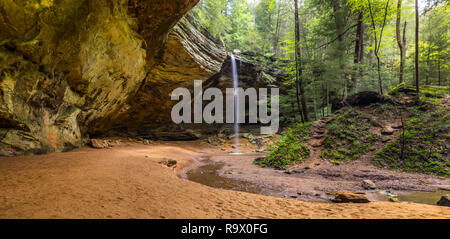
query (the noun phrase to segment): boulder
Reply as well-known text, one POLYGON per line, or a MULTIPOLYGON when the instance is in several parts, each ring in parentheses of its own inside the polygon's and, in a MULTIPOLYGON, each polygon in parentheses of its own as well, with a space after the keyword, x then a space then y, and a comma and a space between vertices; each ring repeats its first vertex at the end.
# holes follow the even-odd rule
POLYGON ((334 111, 342 108, 346 106, 362 106, 369 105, 375 103, 384 103, 389 102, 389 100, 383 96, 376 92, 368 91, 363 91, 348 97, 345 101, 333 101, 332 104, 332 111, 334 111))
POLYGON ((381 132, 382 135, 391 135, 393 134, 395 130, 390 126, 386 126, 385 128, 384 126, 381 132))
POLYGON ((370 180, 363 180, 362 183, 362 187, 367 190, 371 189, 375 189, 377 188, 374 182, 370 180))
POLYGON ((345 191, 339 191, 335 193, 335 198, 331 201, 338 203, 369 203, 370 201, 367 196, 366 193, 362 192, 353 192, 347 191, 343 190, 345 191))
POLYGON ((387 136, 383 136, 385 137, 382 137, 381 141, 384 143, 386 143, 390 141, 391 139, 391 138, 387 136))
POLYGON ((445 194, 447 195, 442 196, 440 200, 437 203, 437 205, 441 206, 445 206, 450 207, 450 194, 445 194))

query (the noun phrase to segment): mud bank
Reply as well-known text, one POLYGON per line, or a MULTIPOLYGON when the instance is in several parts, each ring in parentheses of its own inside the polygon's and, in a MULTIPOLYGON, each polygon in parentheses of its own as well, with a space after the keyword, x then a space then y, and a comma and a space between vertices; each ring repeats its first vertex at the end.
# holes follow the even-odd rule
MULTIPOLYGON (((299 166, 288 170, 278 170, 270 168, 263 168, 258 166, 253 163, 254 159, 261 156, 232 156, 223 154, 209 156, 209 164, 214 165, 216 176, 249 183, 261 188, 260 190, 266 195, 288 198, 293 198, 305 201, 329 201, 330 197, 330 193, 341 190, 358 191, 366 191, 373 200, 378 201, 384 201, 389 200, 389 196, 382 196, 390 192, 390 195, 397 196, 407 201, 411 198, 413 202, 425 202, 429 204, 433 204, 437 202, 442 194, 450 192, 450 179, 436 176, 414 173, 405 173, 375 168, 366 160, 362 160, 340 165, 336 165, 323 160, 317 160, 316 158, 314 163, 307 162, 303 167, 299 166), (367 179, 376 183, 377 190, 365 190, 362 186, 362 181, 367 179), (430 201, 436 199, 434 203, 430 201), (417 191, 417 195, 413 195, 417 191)), ((193 181, 200 181, 194 178, 193 181)))

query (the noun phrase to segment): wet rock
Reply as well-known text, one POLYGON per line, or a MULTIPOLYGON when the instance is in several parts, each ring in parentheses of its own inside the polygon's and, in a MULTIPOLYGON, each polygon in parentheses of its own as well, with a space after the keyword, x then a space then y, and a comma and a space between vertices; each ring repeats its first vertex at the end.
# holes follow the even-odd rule
POLYGON ((362 192, 353 192, 347 191, 343 190, 345 191, 339 191, 335 193, 335 198, 331 201, 338 203, 369 203, 370 201, 367 196, 366 193, 362 192))
POLYGON ((390 126, 385 126, 387 127, 383 127, 381 134, 384 135, 391 135, 393 134, 395 130, 390 126))
POLYGON ((398 202, 399 200, 397 198, 393 197, 389 197, 389 201, 392 202, 398 202))
POLYGON ((305 172, 305 170, 287 170, 283 173, 288 174, 290 175, 291 174, 300 174, 305 172))
POLYGON ((90 142, 90 146, 97 149, 101 149, 108 148, 109 146, 108 142, 106 140, 96 139, 91 139, 90 142))
POLYGON ((440 200, 437 203, 437 205, 441 206, 445 206, 450 207, 450 194, 445 194, 447 195, 442 196, 440 200))
POLYGON ((159 162, 159 163, 168 167, 173 167, 175 168, 177 164, 177 161, 172 159, 166 159, 164 160, 159 162))
POLYGON ((377 188, 374 182, 370 180, 363 180, 362 183, 362 187, 367 190, 377 189, 375 188, 377 188))

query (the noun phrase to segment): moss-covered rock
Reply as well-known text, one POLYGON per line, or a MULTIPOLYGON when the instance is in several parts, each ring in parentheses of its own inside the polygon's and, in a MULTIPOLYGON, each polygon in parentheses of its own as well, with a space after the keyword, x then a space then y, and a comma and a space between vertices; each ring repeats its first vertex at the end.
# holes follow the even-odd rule
POLYGON ((334 114, 334 118, 328 122, 326 126, 328 130, 327 134, 325 135, 324 148, 321 155, 323 159, 329 160, 335 164, 339 164, 344 162, 358 159, 362 155, 370 150, 373 143, 380 139, 380 135, 372 134, 369 127, 378 126, 379 123, 374 124, 375 121, 369 116, 352 107, 348 107, 340 110, 334 114))
POLYGON ((306 144, 306 142, 312 134, 312 129, 311 124, 297 124, 284 132, 275 145, 269 147, 270 154, 263 158, 257 159, 254 163, 261 166, 266 167, 271 167, 275 168, 284 169, 295 164, 301 163, 307 159, 309 155, 310 151, 306 144))
POLYGON ((394 141, 388 144, 381 150, 374 155, 373 161, 376 165, 409 172, 417 172, 434 174, 444 176, 450 176, 450 155, 449 151, 450 139, 449 135, 450 129, 450 114, 447 108, 434 105, 428 103, 425 112, 423 105, 406 108, 405 111, 408 117, 403 128, 400 132, 399 137, 394 141))

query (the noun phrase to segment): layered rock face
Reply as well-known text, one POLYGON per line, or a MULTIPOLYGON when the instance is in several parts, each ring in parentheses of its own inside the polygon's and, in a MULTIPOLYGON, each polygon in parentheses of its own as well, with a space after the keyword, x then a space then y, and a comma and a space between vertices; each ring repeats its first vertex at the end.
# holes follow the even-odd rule
POLYGON ((66 150, 82 145, 84 136, 105 133, 115 123, 120 124, 120 120, 133 123, 146 117, 138 117, 142 111, 149 111, 151 116, 161 115, 165 108, 166 97, 170 97, 170 87, 178 85, 190 85, 192 79, 206 79, 218 71, 221 59, 225 57, 223 50, 211 55, 204 52, 212 50, 206 48, 201 34, 193 41, 188 41, 192 34, 197 34, 187 19, 176 27, 169 36, 169 32, 185 13, 196 4, 199 0, 175 0, 171 1, 159 0, 146 1, 142 0, 45 0, 1 0, 0 8, 0 155, 12 155, 26 153, 41 153, 66 150), (153 102, 150 108, 133 109, 148 100, 153 102))
MULTIPOLYGON (((188 12, 198 0, 49 0, 1 0, 0 8, 0 156, 41 153, 69 150, 83 145, 88 137, 119 136, 166 139, 190 139, 199 137, 199 132, 191 129, 209 130, 212 125, 175 125, 170 118, 171 108, 176 102, 170 99, 171 92, 178 87, 193 89, 193 80, 204 80, 204 87, 232 88, 231 63, 221 43, 213 38, 188 12)), ((244 59, 253 57, 243 54, 238 63, 241 87, 265 87, 269 81, 265 72, 257 63, 244 59)), ((277 75, 269 77, 276 79, 277 75)))
POLYGON ((145 80, 138 93, 131 99, 127 109, 122 112, 113 120, 108 132, 99 132, 99 134, 105 134, 113 136, 125 136, 127 135, 135 137, 169 139, 189 139, 197 137, 188 131, 186 133, 186 129, 191 127, 183 127, 173 124, 171 118, 171 109, 177 102, 171 100, 171 92, 178 87, 186 88, 193 91, 193 86, 194 80, 201 80, 205 81, 221 71, 223 63, 227 56, 223 46, 207 35, 203 34, 202 27, 195 23, 195 20, 189 13, 175 26, 169 34, 167 43, 165 47, 161 62, 150 70, 145 80))

